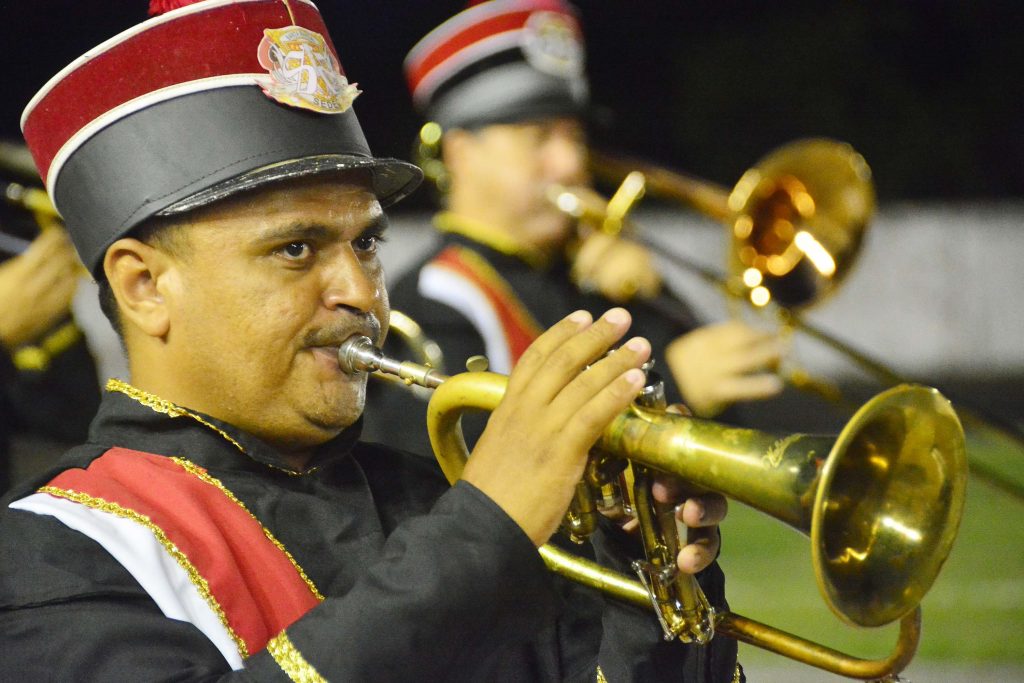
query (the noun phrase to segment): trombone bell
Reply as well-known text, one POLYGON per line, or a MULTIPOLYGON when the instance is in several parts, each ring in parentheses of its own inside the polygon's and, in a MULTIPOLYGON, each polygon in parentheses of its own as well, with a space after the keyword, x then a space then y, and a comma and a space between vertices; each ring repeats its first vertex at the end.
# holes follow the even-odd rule
POLYGON ((731 237, 728 269, 732 277, 740 282, 752 303, 761 307, 773 299, 786 309, 801 308, 818 301, 839 283, 854 263, 875 208, 875 198, 870 169, 863 157, 848 144, 820 138, 794 141, 773 151, 744 173, 727 198, 731 237))

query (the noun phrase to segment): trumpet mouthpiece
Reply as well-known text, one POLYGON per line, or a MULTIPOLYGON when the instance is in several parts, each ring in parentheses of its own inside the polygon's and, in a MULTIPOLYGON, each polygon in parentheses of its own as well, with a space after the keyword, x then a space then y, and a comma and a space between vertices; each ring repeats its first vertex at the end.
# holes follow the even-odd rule
POLYGON ((371 339, 363 335, 354 335, 343 342, 338 349, 338 356, 339 364, 343 372, 350 374, 372 371, 379 369, 383 353, 373 343, 371 339))

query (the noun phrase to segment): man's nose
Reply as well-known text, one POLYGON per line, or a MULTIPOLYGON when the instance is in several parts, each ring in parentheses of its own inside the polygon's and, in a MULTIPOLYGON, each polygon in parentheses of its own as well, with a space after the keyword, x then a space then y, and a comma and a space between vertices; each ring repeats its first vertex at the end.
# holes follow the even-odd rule
POLYGON ((323 296, 324 304, 330 309, 344 308, 363 313, 373 310, 381 294, 380 289, 381 283, 375 272, 359 258, 350 245, 347 245, 333 261, 327 271, 323 296))

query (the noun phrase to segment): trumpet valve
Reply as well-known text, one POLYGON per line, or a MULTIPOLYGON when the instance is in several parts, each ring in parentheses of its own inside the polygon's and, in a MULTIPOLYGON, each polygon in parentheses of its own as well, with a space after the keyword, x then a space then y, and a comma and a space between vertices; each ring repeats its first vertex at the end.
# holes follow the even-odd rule
POLYGON ((664 639, 668 641, 678 638, 683 642, 705 644, 711 640, 714 635, 715 611, 692 576, 681 575, 674 563, 636 560, 631 564, 649 595, 656 614, 662 627, 664 639))

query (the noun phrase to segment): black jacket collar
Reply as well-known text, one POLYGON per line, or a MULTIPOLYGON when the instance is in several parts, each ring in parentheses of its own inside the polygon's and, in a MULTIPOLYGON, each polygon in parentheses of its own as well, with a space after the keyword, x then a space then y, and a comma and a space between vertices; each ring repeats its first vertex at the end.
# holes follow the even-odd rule
POLYGON ((116 446, 162 455, 186 457, 202 467, 222 469, 250 469, 270 468, 296 475, 309 474, 330 463, 348 457, 361 432, 362 418, 333 439, 317 448, 307 468, 301 472, 295 471, 275 448, 257 437, 215 418, 166 401, 126 384, 112 381, 109 385, 90 428, 89 443, 108 447, 116 446))

